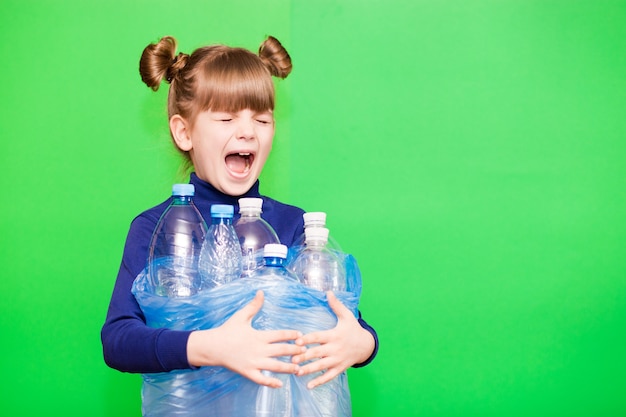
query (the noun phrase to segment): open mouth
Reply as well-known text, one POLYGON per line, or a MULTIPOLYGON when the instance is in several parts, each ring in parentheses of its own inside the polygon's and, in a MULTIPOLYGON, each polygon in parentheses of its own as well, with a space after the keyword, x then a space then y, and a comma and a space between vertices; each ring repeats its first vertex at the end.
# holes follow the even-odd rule
POLYGON ((254 154, 247 152, 239 152, 226 155, 225 161, 226 165, 231 172, 238 174, 245 174, 249 171, 252 164, 254 160, 254 154))

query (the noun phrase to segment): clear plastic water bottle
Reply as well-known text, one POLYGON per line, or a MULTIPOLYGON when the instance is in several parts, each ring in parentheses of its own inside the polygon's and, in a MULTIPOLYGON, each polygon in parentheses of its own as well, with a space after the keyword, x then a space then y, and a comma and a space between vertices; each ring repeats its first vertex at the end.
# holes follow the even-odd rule
POLYGON ((263 200, 260 198, 239 198, 240 216, 234 223, 234 227, 239 239, 243 257, 242 272, 242 276, 250 276, 257 269, 263 266, 264 262, 263 254, 263 250, 266 244, 280 244, 279 238, 273 228, 261 217, 263 200))
MULTIPOLYGON (((307 212, 303 214, 304 223, 304 227, 305 231, 312 228, 326 228, 326 224, 327 214, 324 212, 307 212)), ((336 252, 341 253, 342 249, 335 239, 329 234, 327 240, 327 248, 336 252)), ((296 239, 292 246, 294 247, 305 246, 305 235, 304 233, 296 239)))
POLYGON ((327 247, 328 235, 328 229, 321 227, 305 228, 305 243, 304 248, 295 255, 294 259, 290 262, 289 269, 294 272, 303 285, 322 291, 346 291, 346 276, 345 265, 336 254, 327 247))
MULTIPOLYGON (((280 379, 283 385, 279 388, 272 388, 265 386, 259 387, 256 400, 256 417, 293 417, 292 408, 291 376, 287 374, 275 373, 266 370, 262 371, 265 375, 274 377, 280 379)), ((296 276, 284 267, 285 265, 288 249, 285 245, 279 244, 266 244, 263 249, 264 257, 264 266, 255 270, 252 276, 256 278, 275 280, 290 280, 297 281, 296 276)), ((290 358, 284 358, 284 360, 289 362, 290 358)))
POLYGON ((232 223, 234 208, 232 205, 228 205, 217 204, 211 206, 211 222, 199 256, 198 266, 202 280, 202 290, 213 288, 240 278, 242 269, 242 257, 241 250, 237 236, 232 223))
POLYGON ((148 264, 149 278, 157 295, 172 297, 182 297, 194 295, 201 289, 201 280, 198 270, 198 257, 207 232, 207 226, 202 216, 192 201, 195 190, 193 184, 173 184, 172 193, 173 200, 161 216, 153 233, 149 249, 148 264))
POLYGON ((266 371, 261 371, 265 375, 270 375, 279 378, 284 385, 279 388, 273 388, 265 386, 260 386, 257 392, 256 405, 256 417, 292 417, 292 401, 290 378, 288 374, 273 373, 266 371))

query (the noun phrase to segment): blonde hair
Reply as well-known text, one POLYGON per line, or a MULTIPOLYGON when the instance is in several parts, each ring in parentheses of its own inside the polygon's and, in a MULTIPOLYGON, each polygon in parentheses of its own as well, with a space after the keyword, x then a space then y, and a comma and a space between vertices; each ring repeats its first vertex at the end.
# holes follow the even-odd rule
MULTIPOLYGON (((258 55, 246 49, 219 45, 212 45, 198 48, 190 55, 183 53, 176 54, 177 42, 175 38, 167 36, 145 48, 141 56, 139 68, 142 81, 156 92, 163 81, 170 83, 168 98, 168 118, 178 114, 192 125, 200 112, 208 110, 232 112, 248 109, 260 112, 274 110, 275 102, 274 84, 271 77, 287 78, 292 69, 291 57, 276 38, 269 36, 259 47, 258 55)), ((189 153, 183 152, 189 163, 189 153)))

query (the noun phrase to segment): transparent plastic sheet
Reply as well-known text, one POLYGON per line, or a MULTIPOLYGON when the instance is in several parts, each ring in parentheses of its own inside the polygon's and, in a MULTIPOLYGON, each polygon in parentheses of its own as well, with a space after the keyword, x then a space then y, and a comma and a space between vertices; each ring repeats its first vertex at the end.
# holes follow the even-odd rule
MULTIPOLYGON (((195 370, 180 370, 167 373, 143 374, 142 411, 144 416, 296 417, 348 417, 352 416, 347 376, 345 372, 322 386, 309 390, 306 386, 317 374, 300 377, 284 374, 276 374, 283 382, 283 388, 274 389, 261 386, 223 367, 202 367, 195 370), (259 410, 258 403, 268 395, 280 398, 289 403, 285 409, 259 410)), ((157 328, 163 327, 178 330, 194 330, 214 328, 220 325, 253 299, 258 290, 264 290, 265 299, 263 307, 252 322, 253 327, 261 330, 282 329, 296 329, 305 333, 329 329, 336 325, 336 317, 329 307, 324 293, 305 287, 297 282, 273 281, 254 278, 244 278, 189 297, 171 298, 155 295, 145 269, 135 280, 132 290, 144 313, 149 326, 157 328)), ((337 298, 356 315, 361 289, 360 272, 353 256, 344 255, 350 291, 336 293, 337 298)))

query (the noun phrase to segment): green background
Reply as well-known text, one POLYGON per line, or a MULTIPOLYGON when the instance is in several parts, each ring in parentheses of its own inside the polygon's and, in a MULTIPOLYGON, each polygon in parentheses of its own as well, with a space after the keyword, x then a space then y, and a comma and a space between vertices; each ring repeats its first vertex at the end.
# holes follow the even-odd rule
POLYGON ((179 162, 168 135, 165 111, 166 88, 155 94, 139 81, 138 62, 143 47, 164 35, 175 35, 183 52, 216 41, 255 49, 268 33, 280 39, 294 58, 294 72, 278 84, 277 129, 273 153, 262 177, 262 192, 309 210, 327 210, 331 234, 359 260, 365 281, 360 310, 379 332, 381 351, 370 367, 349 370, 354 416, 625 416, 626 409, 626 2, 604 0, 517 0, 169 1, 1 0, 0 5, 1 86, 0 143, 2 202, 0 217, 1 304, 0 309, 0 414, 11 416, 50 415, 140 416, 140 376, 111 371, 103 362, 99 337, 130 221, 139 212, 165 199, 173 182, 180 181, 179 162))

